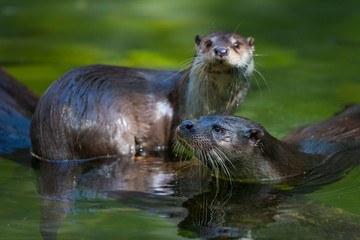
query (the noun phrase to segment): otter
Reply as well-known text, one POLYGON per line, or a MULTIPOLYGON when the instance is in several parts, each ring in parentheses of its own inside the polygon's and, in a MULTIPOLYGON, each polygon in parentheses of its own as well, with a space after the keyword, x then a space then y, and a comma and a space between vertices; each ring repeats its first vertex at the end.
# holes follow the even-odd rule
POLYGON ((263 126, 251 120, 242 117, 221 115, 205 116, 196 121, 185 120, 176 128, 176 138, 183 147, 193 153, 194 156, 202 161, 215 172, 215 177, 231 180, 243 181, 274 180, 302 174, 325 162, 338 153, 360 147, 360 104, 349 107, 332 117, 308 126, 303 127, 291 132, 281 141, 270 135, 263 126))
POLYGON ((146 149, 164 150, 169 146, 171 131, 182 121, 186 119, 195 119, 203 115, 212 114, 233 114, 242 102, 247 92, 254 68, 253 56, 254 46, 254 39, 250 37, 246 38, 236 33, 222 32, 214 32, 202 37, 198 34, 195 38, 195 55, 189 68, 181 72, 134 68, 105 65, 94 65, 76 68, 66 73, 54 82, 41 97, 31 121, 31 129, 30 133, 33 154, 39 158, 57 160, 84 159, 109 155, 132 155, 146 149))

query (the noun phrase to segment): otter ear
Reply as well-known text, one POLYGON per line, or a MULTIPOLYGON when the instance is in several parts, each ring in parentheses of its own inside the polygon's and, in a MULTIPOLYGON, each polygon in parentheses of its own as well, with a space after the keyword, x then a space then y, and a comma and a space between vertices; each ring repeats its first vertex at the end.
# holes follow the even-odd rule
POLYGON ((203 38, 199 35, 196 35, 195 40, 196 44, 199 45, 202 39, 203 38))
POLYGON ((247 40, 248 45, 252 47, 254 46, 254 38, 252 37, 248 37, 247 40))
POLYGON ((259 142, 260 142, 264 135, 264 133, 261 129, 255 128, 251 129, 249 129, 246 134, 246 136, 254 146, 257 146, 259 142))

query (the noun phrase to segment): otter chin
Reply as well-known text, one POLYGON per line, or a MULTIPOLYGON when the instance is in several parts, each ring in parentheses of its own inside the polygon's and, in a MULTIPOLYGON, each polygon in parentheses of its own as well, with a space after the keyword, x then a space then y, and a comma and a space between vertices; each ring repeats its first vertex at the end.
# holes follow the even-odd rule
POLYGON ((341 113, 315 124, 310 125, 294 131, 289 134, 281 141, 270 135, 263 126, 251 120, 242 117, 218 115, 210 116, 204 116, 195 121, 186 120, 176 128, 176 138, 181 145, 209 167, 214 173, 216 177, 233 181, 240 181, 277 180, 305 173, 326 160, 338 152, 346 151, 348 148, 360 147, 360 105, 355 105, 341 113))

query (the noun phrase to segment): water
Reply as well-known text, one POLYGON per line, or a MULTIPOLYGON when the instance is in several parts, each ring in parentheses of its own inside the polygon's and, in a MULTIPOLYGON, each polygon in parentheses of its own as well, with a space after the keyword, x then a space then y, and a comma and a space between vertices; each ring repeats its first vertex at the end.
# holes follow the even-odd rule
MULTIPOLYGON (((238 114, 259 122, 279 139, 292 129, 330 116, 348 103, 360 101, 360 29, 360 3, 352 0, 338 1, 272 1, 268 0, 250 1, 193 1, 187 0, 176 2, 162 1, 43 1, 0 1, 0 64, 9 72, 38 94, 42 94, 53 81, 66 71, 77 66, 99 63, 165 69, 181 69, 187 66, 184 62, 193 56, 194 36, 216 30, 237 31, 243 35, 255 37, 257 71, 252 87, 238 114)), ((25 135, 28 124, 25 119, 14 121, 15 129, 8 128, 8 123, 1 119, 1 136, 11 136, 0 144, 0 239, 41 239, 40 229, 50 239, 56 231, 58 239, 160 239, 209 238, 263 238, 280 239, 299 238, 334 239, 359 237, 360 193, 360 167, 355 167, 360 155, 355 151, 336 159, 334 166, 343 166, 343 160, 354 163, 334 171, 323 169, 292 182, 265 184, 241 184, 231 185, 209 181, 206 171, 160 158, 155 158, 150 161, 109 159, 104 162, 82 163, 78 165, 53 163, 32 163, 27 148, 29 142, 25 135)))

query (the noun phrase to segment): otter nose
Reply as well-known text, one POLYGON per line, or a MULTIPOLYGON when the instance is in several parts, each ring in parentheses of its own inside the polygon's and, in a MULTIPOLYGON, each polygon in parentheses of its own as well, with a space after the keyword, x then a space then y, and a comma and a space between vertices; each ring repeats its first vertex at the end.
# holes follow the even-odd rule
POLYGON ((193 125, 192 121, 186 120, 182 122, 182 126, 189 130, 193 128, 194 125, 193 125))
POLYGON ((214 52, 216 53, 214 54, 220 57, 223 57, 228 55, 229 54, 229 50, 227 48, 221 47, 217 47, 219 48, 215 48, 214 52))

